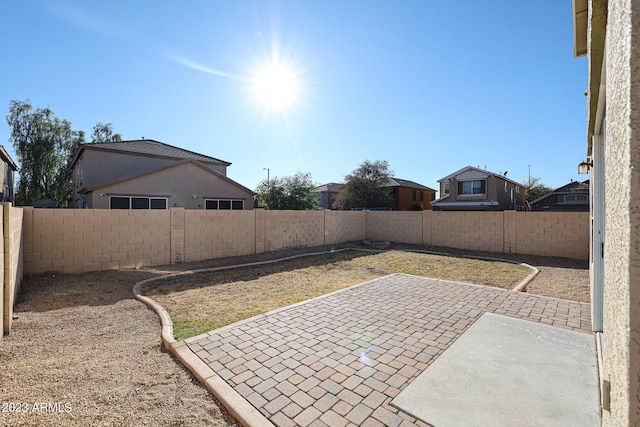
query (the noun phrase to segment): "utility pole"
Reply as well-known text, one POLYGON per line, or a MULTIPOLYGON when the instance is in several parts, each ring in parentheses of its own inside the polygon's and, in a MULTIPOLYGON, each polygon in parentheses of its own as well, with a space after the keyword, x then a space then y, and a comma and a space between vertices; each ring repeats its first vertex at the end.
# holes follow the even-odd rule
POLYGON ((528 165, 528 186, 530 189, 531 185, 531 180, 530 165, 528 165))
POLYGON ((267 171, 267 186, 269 189, 270 185, 270 169, 268 168, 264 168, 262 169, 267 171))

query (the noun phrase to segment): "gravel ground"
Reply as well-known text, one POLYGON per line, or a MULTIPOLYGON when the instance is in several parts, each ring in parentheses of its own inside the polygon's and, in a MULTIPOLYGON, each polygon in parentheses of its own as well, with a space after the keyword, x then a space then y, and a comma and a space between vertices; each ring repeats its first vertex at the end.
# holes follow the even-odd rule
MULTIPOLYGON (((116 426, 234 426, 238 425, 207 390, 203 387, 175 360, 160 349, 160 326, 157 315, 132 298, 131 289, 135 282, 165 271, 200 268, 276 258, 302 252, 295 250, 243 257, 217 260, 187 265, 176 265, 142 271, 116 271, 58 276, 41 276, 25 279, 21 297, 16 308, 16 318, 11 335, 4 338, 0 345, 0 370, 2 374, 0 408, 0 426, 116 426)), ((587 262, 533 257, 510 257, 538 267, 542 272, 528 287, 527 292, 589 302, 587 262)), ((477 254, 507 258, 501 254, 477 254)), ((444 251, 440 248, 419 248, 444 251)), ((305 252, 320 250, 314 247, 305 252)))
POLYGON ((42 276, 27 279, 24 284, 26 291, 18 305, 12 334, 5 337, 0 349, 1 395, 0 426, 217 426, 238 425, 220 406, 210 393, 195 380, 175 359, 160 350, 160 323, 154 312, 132 298, 131 289, 134 283, 151 274, 135 272, 112 272, 57 276, 42 276))

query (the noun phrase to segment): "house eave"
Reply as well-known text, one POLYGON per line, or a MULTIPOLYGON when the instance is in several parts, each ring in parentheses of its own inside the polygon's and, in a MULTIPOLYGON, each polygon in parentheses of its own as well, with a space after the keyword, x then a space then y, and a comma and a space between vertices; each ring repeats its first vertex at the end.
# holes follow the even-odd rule
POLYGON ((583 56, 587 54, 587 40, 588 18, 588 0, 572 0, 573 18, 574 57, 578 57, 583 56))
POLYGON ((499 202, 494 200, 490 201, 474 202, 431 202, 432 206, 441 207, 462 207, 466 206, 481 207, 488 207, 499 206, 499 202))
POLYGON ((591 0, 588 18, 586 25, 586 40, 588 44, 587 54, 588 58, 588 74, 589 78, 587 90, 588 95, 587 106, 587 156, 592 155, 592 140, 593 136, 599 133, 598 124, 599 124, 598 115, 601 114, 604 107, 604 61, 607 18, 607 0, 591 0))

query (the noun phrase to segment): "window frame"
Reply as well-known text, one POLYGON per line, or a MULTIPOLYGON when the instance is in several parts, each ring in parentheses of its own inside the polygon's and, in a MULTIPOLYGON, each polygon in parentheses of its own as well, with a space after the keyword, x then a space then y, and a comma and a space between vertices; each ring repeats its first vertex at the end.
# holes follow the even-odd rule
POLYGON ((558 204, 562 204, 581 205, 589 204, 589 196, 586 194, 581 194, 575 193, 577 194, 568 194, 562 195, 562 198, 558 200, 558 204), (574 200, 570 200, 571 197, 574 200))
POLYGON ((204 204, 203 206, 205 210, 245 210, 244 206, 245 200, 231 199, 216 199, 208 198, 204 200, 204 204), (215 203, 216 207, 208 207, 209 203, 215 203), (221 203, 224 203, 224 206, 229 206, 228 208, 224 207, 221 207, 221 203), (241 207, 239 209, 237 206, 238 203, 241 203, 241 207), (236 206, 234 209, 234 204, 236 206))
POLYGON ((466 180, 458 181, 457 184, 458 195, 463 196, 479 196, 486 195, 487 189, 487 179, 476 179, 474 180, 466 180), (471 192, 465 192, 465 188, 468 183, 471 187, 471 192), (475 183, 481 183, 477 190, 475 183))
POLYGON ((109 209, 116 210, 168 210, 168 197, 137 196, 131 196, 113 195, 109 195, 109 209), (127 207, 113 207, 113 203, 114 199, 128 200, 127 207), (146 207, 134 207, 134 199, 136 199, 139 201, 146 199, 146 207), (152 207, 155 201, 156 203, 159 201, 164 201, 164 207, 152 207))

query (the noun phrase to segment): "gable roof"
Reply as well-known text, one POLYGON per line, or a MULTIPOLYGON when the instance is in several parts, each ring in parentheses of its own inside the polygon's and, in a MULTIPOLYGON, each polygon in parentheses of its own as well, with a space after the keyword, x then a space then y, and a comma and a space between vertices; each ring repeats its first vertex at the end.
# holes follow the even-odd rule
POLYGON ((0 145, 0 158, 6 162, 10 167, 12 170, 16 171, 18 170, 18 166, 16 164, 5 149, 4 146, 0 145))
POLYGON ((446 182, 459 175, 464 172, 473 171, 481 173, 485 175, 490 176, 498 177, 513 184, 517 185, 524 188, 523 184, 507 178, 504 174, 492 172, 485 169, 482 169, 470 166, 467 166, 460 169, 455 172, 440 179, 438 182, 446 182))
POLYGON ((315 189, 316 192, 325 192, 323 191, 332 192, 339 192, 345 184, 339 183, 335 183, 331 182, 323 185, 317 186, 315 189))
POLYGON ((222 180, 246 191, 254 195, 254 192, 233 180, 218 172, 207 167, 197 160, 192 160, 186 159, 179 162, 132 174, 124 176, 122 176, 112 180, 100 183, 90 187, 86 187, 80 190, 80 193, 85 193, 116 184, 141 177, 154 174, 173 168, 179 167, 183 165, 191 163, 222 180))
MULTIPOLYGON (((389 177, 383 184, 384 187, 405 187, 417 189, 422 190, 437 191, 433 189, 410 180, 401 179, 393 177, 389 177)), ((317 187, 314 189, 318 192, 327 191, 339 191, 345 184, 332 182, 317 187)))
POLYGON ((531 205, 535 204, 553 195, 569 194, 578 193, 589 193, 589 180, 581 181, 573 181, 567 184, 549 192, 542 196, 528 203, 531 205))
POLYGON ((422 190, 436 191, 436 190, 413 181, 391 177, 387 181, 386 187, 405 187, 417 189, 422 190))
POLYGON ((85 143, 80 145, 72 161, 71 168, 75 164, 82 151, 86 149, 92 149, 132 153, 149 156, 193 160, 204 162, 221 164, 228 167, 232 163, 177 147, 158 141, 150 139, 142 139, 140 140, 130 140, 115 142, 91 143, 85 143))

